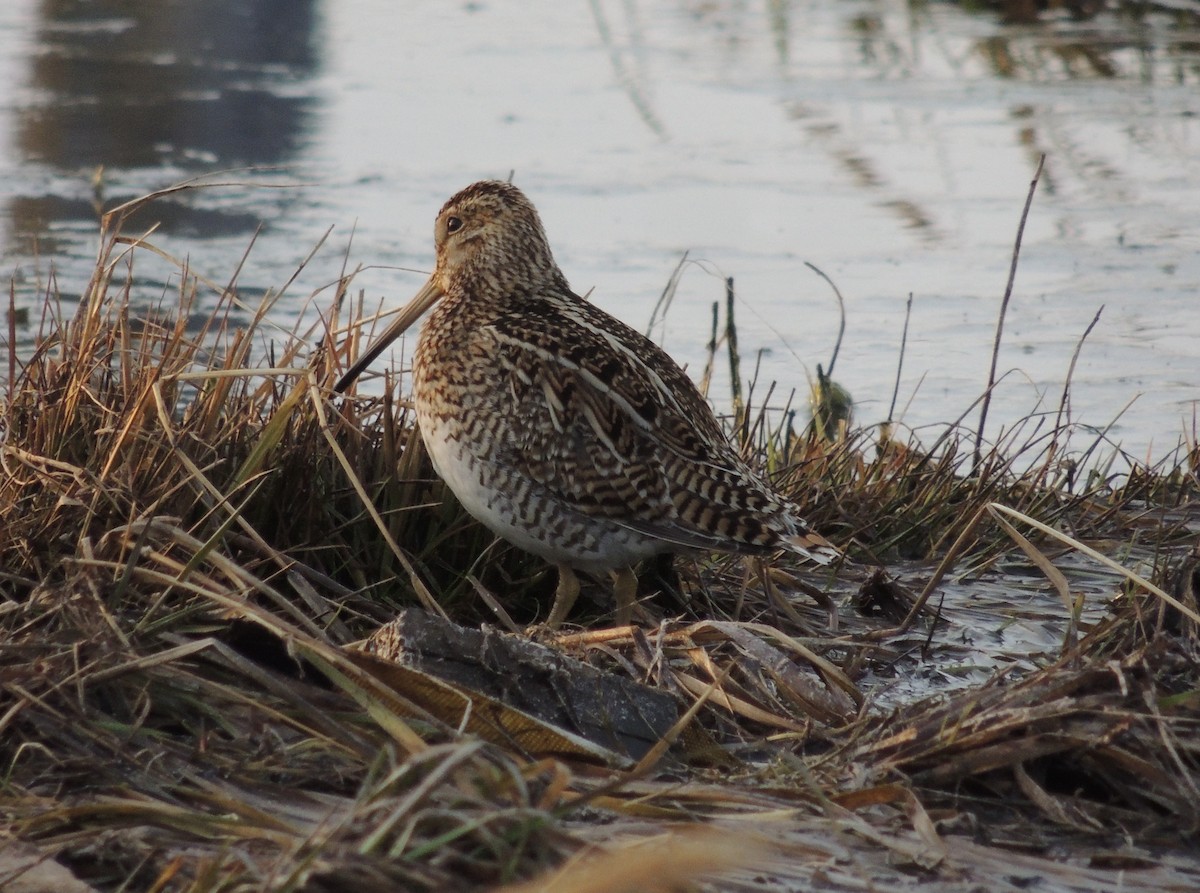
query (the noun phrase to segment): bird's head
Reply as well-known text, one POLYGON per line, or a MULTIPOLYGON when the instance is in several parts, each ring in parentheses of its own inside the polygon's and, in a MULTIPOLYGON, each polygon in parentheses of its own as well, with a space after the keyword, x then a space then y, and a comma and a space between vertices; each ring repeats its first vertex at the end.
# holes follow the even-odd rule
POLYGON ((377 356, 436 302, 450 293, 465 301, 506 302, 545 292, 567 289, 567 284, 554 260, 536 208, 517 187, 502 181, 480 181, 460 191, 447 201, 436 218, 434 233, 436 264, 433 274, 392 323, 341 378, 334 389, 341 393, 377 356))

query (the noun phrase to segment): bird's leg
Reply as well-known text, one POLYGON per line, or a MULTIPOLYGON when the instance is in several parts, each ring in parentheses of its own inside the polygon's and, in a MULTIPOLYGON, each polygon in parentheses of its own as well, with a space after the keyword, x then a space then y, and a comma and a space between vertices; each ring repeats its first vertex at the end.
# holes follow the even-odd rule
POLYGON ((611 571, 614 585, 614 596, 616 604, 615 624, 619 626, 630 624, 637 591, 638 580, 632 568, 624 568, 611 571))
POLYGON ((566 565, 558 565, 559 579, 551 612, 545 624, 545 628, 549 630, 555 630, 559 627, 570 611, 580 591, 580 584, 577 577, 572 568, 566 565))

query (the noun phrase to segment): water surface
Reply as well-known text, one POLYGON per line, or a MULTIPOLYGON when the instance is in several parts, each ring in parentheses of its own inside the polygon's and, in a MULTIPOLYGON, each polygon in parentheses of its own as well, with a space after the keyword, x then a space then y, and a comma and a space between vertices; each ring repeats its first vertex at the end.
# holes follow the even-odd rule
MULTIPOLYGON (((989 431, 994 435, 1040 407, 1056 413, 1072 351, 1101 306, 1105 307, 1075 369, 1070 417, 1103 428, 1137 457, 1160 456, 1192 428, 1197 398, 1200 271, 1200 36, 1194 14, 1050 16, 1033 25, 1004 25, 995 13, 917 2, 640 2, 395 4, 376 0, 260 2, 11 0, 0 14, 0 176, 0 251, 21 305, 38 308, 50 269, 66 297, 84 288, 95 254, 97 209, 200 173, 242 168, 221 178, 249 184, 172 197, 146 219, 163 221, 154 243, 220 282, 227 281, 256 231, 262 229, 238 283, 248 298, 282 285, 329 228, 333 233, 279 306, 282 325, 348 267, 369 266, 354 281, 371 302, 401 303, 432 265, 432 220, 445 197, 476 178, 513 176, 541 208, 558 260, 577 291, 641 329, 683 252, 690 257, 674 302, 652 334, 696 373, 704 362, 714 302, 734 276, 741 349, 784 398, 829 359, 838 327, 836 302, 805 260, 832 276, 846 298, 847 334, 834 372, 857 400, 860 422, 888 416, 907 296, 914 302, 895 416, 917 429, 953 420, 981 393, 1020 213, 1039 155, 1048 157, 1028 224, 999 365, 1008 376, 997 392, 989 431)), ((142 300, 177 301, 178 274, 148 255, 137 261, 142 300)), ((718 374, 712 393, 719 407, 728 403, 728 380, 718 374)))

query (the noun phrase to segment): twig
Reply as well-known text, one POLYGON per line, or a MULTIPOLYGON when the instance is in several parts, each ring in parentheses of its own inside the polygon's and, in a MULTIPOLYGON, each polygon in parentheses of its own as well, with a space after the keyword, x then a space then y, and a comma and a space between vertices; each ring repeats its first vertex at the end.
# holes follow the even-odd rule
POLYGON ((16 379, 16 323, 15 276, 10 281, 10 297, 8 311, 8 375, 7 382, 8 386, 11 390, 16 379))
POLYGON ((1104 309, 1104 304, 1097 311, 1094 317, 1085 330, 1076 345, 1070 361, 1056 418, 1055 427, 1056 434, 1061 424, 1064 412, 1068 415, 1068 424, 1070 414, 1068 410, 1070 389, 1074 371, 1084 343, 1098 322, 1104 309))
POLYGON ((700 384, 700 391, 707 399, 715 363, 715 355, 718 345, 719 309, 719 302, 714 301, 711 306, 712 319, 711 330, 711 338, 706 347, 707 353, 706 361, 700 384))
POLYGON ((1098 310, 1078 341, 1073 352, 1068 368, 1052 434, 1051 441, 1047 451, 1047 457, 1037 480, 1039 486, 1043 483, 1051 468, 1058 454, 1058 448, 1059 436, 1062 430, 1063 418, 1066 414, 1068 426, 1070 423, 1070 413, 1069 406, 1071 385, 1076 365, 1085 341, 1098 322, 1104 309, 1103 304, 1098 310))
POLYGON ((805 261, 806 266, 826 281, 833 291, 838 303, 840 315, 840 326, 828 368, 828 375, 832 377, 844 334, 846 325, 845 303, 842 295, 834 282, 820 269, 810 262, 805 261))
POLYGON ((886 423, 890 424, 893 420, 901 380, 901 376, 906 349, 907 337, 911 315, 913 295, 910 291, 906 304, 906 313, 903 328, 893 392, 886 423))
POLYGON ((740 371, 740 359, 738 347, 734 312, 735 294, 733 277, 727 277, 726 282, 726 335, 727 349, 730 362, 730 375, 735 427, 740 429, 745 411, 742 395, 742 387, 740 371))
POLYGON ((1031 182, 1019 223, 1014 246, 1008 279, 998 318, 987 385, 981 407, 979 427, 977 431, 973 456, 972 471, 977 470, 981 460, 981 448, 984 430, 994 385, 1000 347, 1006 313, 1013 288, 1023 234, 1033 198, 1045 161, 1044 152, 1040 157, 1034 176, 1031 182))
POLYGON ((666 315, 673 300, 681 278, 683 269, 688 259, 688 252, 685 251, 670 276, 652 311, 645 334, 649 338, 655 325, 660 321, 660 310, 661 312, 661 320, 665 321, 666 315))

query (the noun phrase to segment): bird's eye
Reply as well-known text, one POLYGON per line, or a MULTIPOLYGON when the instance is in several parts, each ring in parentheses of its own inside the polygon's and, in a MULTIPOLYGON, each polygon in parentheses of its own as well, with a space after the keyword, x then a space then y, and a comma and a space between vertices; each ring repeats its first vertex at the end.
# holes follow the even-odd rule
POLYGON ((458 216, 450 216, 446 222, 446 231, 450 234, 457 232, 463 227, 463 221, 458 216))

